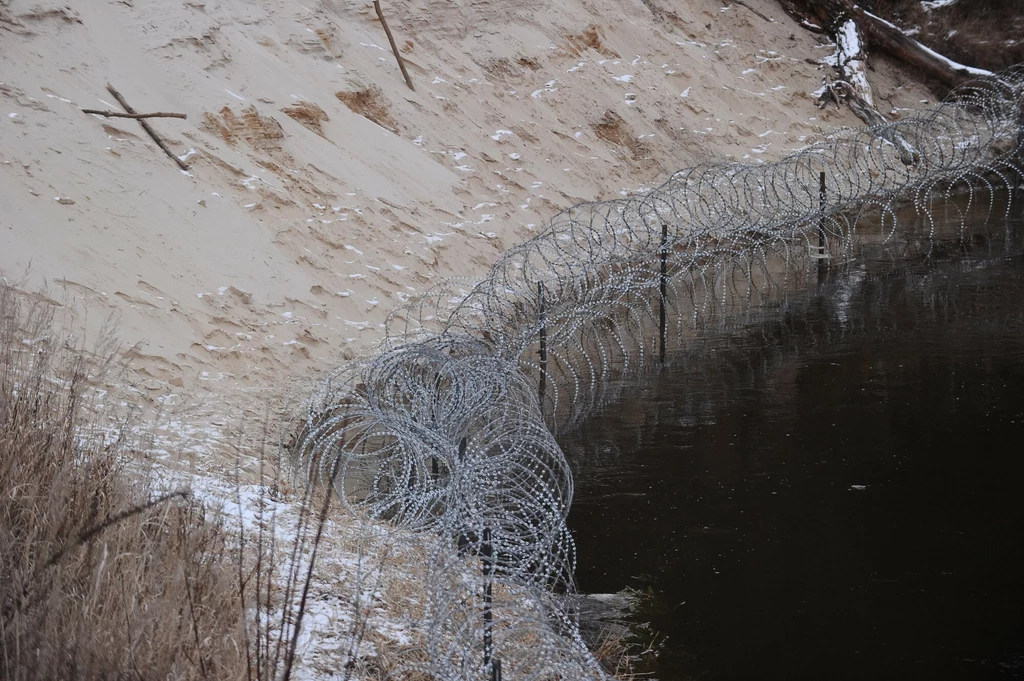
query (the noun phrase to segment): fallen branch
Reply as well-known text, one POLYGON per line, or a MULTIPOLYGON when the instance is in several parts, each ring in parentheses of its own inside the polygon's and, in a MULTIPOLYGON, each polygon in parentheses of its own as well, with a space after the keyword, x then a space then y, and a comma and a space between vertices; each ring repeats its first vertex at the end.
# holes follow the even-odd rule
POLYGON ((414 87, 404 62, 400 54, 393 36, 384 16, 380 5, 379 0, 374 0, 374 7, 378 17, 384 29, 390 44, 406 83, 410 90, 415 91, 414 87))
POLYGON ((155 118, 159 117, 170 118, 187 119, 187 114, 181 113, 158 112, 141 114, 135 113, 127 113, 121 112, 90 109, 82 109, 82 113, 98 115, 106 117, 116 117, 134 119, 155 118))
POLYGON ((73 540, 67 543, 58 551, 53 554, 37 571, 41 572, 55 565, 70 551, 86 543, 107 529, 129 518, 144 512, 159 505, 176 498, 187 498, 190 493, 186 490, 179 490, 161 496, 144 503, 134 506, 106 519, 106 520, 83 531, 73 540))
MULTIPOLYGON (((165 153, 169 157, 184 171, 189 171, 189 166, 170 150, 162 139, 144 118, 138 118, 138 122, 154 141, 165 153)), ((121 94, 108 82, 107 90, 129 114, 139 114, 127 102, 121 94)))
POLYGON ((762 19, 767 22, 774 23, 775 21, 767 16, 756 9, 752 7, 742 0, 731 0, 736 4, 740 5, 744 7, 762 19))

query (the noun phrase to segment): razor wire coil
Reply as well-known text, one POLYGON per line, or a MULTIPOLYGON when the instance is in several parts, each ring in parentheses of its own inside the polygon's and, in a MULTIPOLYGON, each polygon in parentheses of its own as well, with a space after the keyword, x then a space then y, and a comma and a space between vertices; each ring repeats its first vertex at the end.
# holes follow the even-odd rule
POLYGON ((667 334, 677 348, 723 314, 794 286, 814 258, 848 256, 855 246, 859 219, 873 210, 887 239, 903 230, 896 206, 908 200, 934 233, 933 202, 963 188, 969 205, 981 197, 974 187, 1014 186, 1022 175, 1024 152, 1024 66, 963 85, 936 107, 881 126, 843 131, 770 164, 708 163, 677 171, 655 190, 623 199, 578 204, 553 217, 541 234, 505 253, 484 278, 463 295, 453 280, 390 315, 384 344, 377 356, 339 368, 320 384, 310 400, 298 451, 310 479, 335 479, 340 500, 348 509, 404 527, 433 532, 442 539, 428 561, 428 608, 423 623, 427 661, 410 662, 404 669, 443 681, 491 677, 491 656, 501 659, 505 679, 607 679, 579 636, 573 608, 575 551, 566 523, 573 492, 571 470, 552 433, 592 413, 615 378, 638 371, 658 360, 667 334), (485 657, 481 630, 486 606, 489 642, 485 657), (486 570, 472 566, 482 557, 486 570))

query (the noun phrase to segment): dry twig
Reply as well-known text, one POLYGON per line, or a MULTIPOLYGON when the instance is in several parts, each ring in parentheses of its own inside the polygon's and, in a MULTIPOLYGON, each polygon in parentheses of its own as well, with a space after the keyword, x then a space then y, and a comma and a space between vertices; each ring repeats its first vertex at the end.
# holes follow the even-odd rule
POLYGON ((89 109, 82 109, 82 113, 98 115, 106 117, 115 117, 135 119, 154 118, 158 117, 186 119, 187 115, 183 113, 159 112, 141 114, 135 113, 128 113, 112 111, 89 109))

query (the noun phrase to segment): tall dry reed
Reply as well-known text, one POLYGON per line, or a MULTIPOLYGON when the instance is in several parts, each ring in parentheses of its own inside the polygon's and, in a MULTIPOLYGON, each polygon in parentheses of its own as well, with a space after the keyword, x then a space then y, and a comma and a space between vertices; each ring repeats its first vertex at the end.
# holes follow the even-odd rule
POLYGON ((0 286, 0 675, 5 679, 201 679, 242 678, 245 674, 245 633, 239 593, 237 560, 224 530, 185 491, 159 495, 127 467, 133 462, 133 429, 112 421, 113 412, 89 396, 116 367, 112 342, 100 342, 88 350, 54 324, 54 305, 25 297, 5 285, 0 286))

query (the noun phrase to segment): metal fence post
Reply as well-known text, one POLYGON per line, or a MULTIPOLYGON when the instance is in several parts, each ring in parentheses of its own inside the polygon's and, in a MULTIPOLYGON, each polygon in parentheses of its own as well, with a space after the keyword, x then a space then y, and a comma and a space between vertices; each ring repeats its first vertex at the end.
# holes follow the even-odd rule
POLYGON ((494 562, 493 547, 491 543, 491 532, 489 527, 484 527, 480 552, 483 565, 483 574, 485 578, 484 591, 484 630, 483 634, 484 650, 484 667, 491 665, 493 649, 492 629, 493 625, 492 604, 492 581, 494 573, 494 562))
POLYGON ((543 282, 537 282, 538 291, 539 305, 538 319, 540 328, 539 333, 539 352, 540 358, 539 367, 540 371, 539 382, 539 400, 542 411, 546 388, 547 341, 544 290, 543 282))
POLYGON ((661 363, 664 364, 666 355, 666 321, 667 317, 666 310, 667 278, 667 254, 668 227, 667 223, 662 223, 662 230, 660 252, 660 298, 659 321, 659 337, 660 345, 659 358, 661 363))
POLYGON ((826 203, 827 199, 826 192, 826 172, 822 169, 819 176, 819 208, 820 214, 818 224, 818 282, 821 282, 827 270, 826 258, 830 255, 826 253, 825 217, 826 203))
POLYGON ((1015 159, 1015 163, 1017 172, 1017 181, 1011 196, 1011 200, 1017 200, 1017 213, 1024 216, 1024 88, 1022 88, 1019 94, 1018 106, 1017 129, 1017 151, 1015 159))

